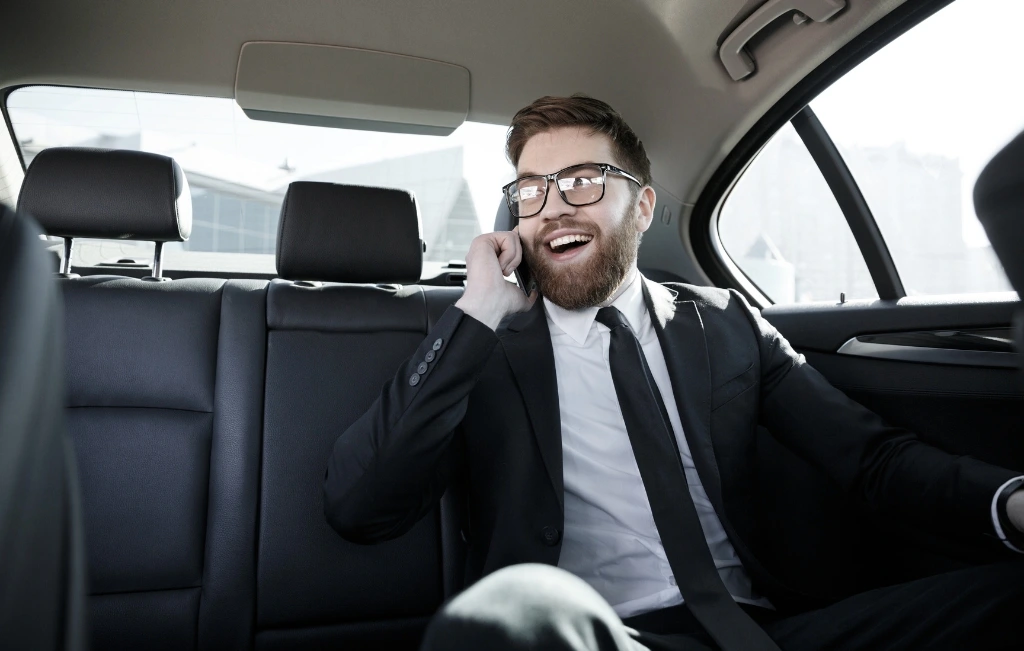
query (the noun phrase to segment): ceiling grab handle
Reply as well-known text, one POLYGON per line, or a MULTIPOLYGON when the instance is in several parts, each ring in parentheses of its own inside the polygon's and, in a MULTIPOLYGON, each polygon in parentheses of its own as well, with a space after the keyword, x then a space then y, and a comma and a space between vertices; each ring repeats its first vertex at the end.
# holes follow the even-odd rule
POLYGON ((739 81, 753 74, 756 70, 755 62, 745 49, 746 44, 759 32, 779 17, 791 11, 799 12, 795 18, 797 24, 805 23, 807 18, 817 22, 825 22, 845 8, 848 0, 768 0, 729 34, 722 43, 719 49, 720 60, 733 80, 739 81))

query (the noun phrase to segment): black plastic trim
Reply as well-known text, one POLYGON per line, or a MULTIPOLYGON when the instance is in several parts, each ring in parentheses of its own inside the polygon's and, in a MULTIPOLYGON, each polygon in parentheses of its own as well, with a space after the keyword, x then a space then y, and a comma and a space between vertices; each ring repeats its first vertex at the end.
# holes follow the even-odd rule
POLYGON ((798 83, 758 120, 721 163, 699 196, 691 216, 689 231, 692 248, 698 264, 715 286, 733 288, 747 294, 715 250, 712 240, 711 222, 722 198, 748 163, 768 140, 787 122, 833 82, 888 44, 954 0, 908 0, 905 3, 871 26, 839 50, 798 83))
POLYGON ((870 209, 864 197, 843 158, 826 130, 808 105, 792 118, 791 122, 836 198, 862 254, 880 299, 889 300, 903 298, 906 294, 892 257, 870 209))
POLYGON ((14 131, 7 106, 7 102, 10 95, 15 91, 23 87, 23 85, 4 88, 0 93, 0 113, 2 113, 4 122, 9 135, 16 151, 18 158, 23 170, 26 170, 26 165, 20 144, 14 131))

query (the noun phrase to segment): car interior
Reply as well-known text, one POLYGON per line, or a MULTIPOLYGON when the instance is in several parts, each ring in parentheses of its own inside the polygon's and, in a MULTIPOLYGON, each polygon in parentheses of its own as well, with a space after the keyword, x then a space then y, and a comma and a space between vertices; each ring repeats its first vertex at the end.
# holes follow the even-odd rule
MULTIPOLYGON (((0 620, 40 634, 49 628, 31 617, 35 604, 59 602, 64 633, 36 638, 31 648, 65 647, 83 635, 92 649, 222 649, 417 648, 431 614, 461 589, 465 542, 460 515, 467 496, 451 489, 437 509, 399 539, 369 547, 344 541, 324 519, 322 483, 329 450, 464 290, 466 251, 474 235, 515 226, 499 189, 516 176, 503 151, 505 131, 515 111, 542 96, 582 92, 610 103, 642 138, 652 163, 658 205, 639 252, 639 268, 649 279, 737 289, 835 386, 889 421, 944 449, 1024 472, 1020 367, 1014 343, 1017 269, 1002 265, 1019 247, 1019 223, 978 221, 972 192, 983 167, 1024 128, 1024 88, 1016 83, 1014 27, 1024 12, 1016 0, 598 0, 586 2, 220 0, 165 3, 57 0, 5 5, 6 37, 0 41, 0 205, 0 395, 2 433, 25 455, 0 458, 0 483, 29 468, 62 506, 57 515, 12 541, 0 536, 0 561, 12 565, 42 544, 63 544, 69 561, 59 577, 22 563, 0 592, 34 596, 0 601, 0 620)), ((761 504, 777 527, 825 513, 859 513, 822 523, 823 538, 796 548, 771 547, 772 530, 759 531, 776 560, 797 558, 834 568, 834 598, 955 568, 1003 560, 1013 553, 956 536, 929 536, 849 500, 823 471, 791 453, 762 428, 761 504)), ((0 521, 27 522, 50 507, 0 496, 0 521)), ((1019 169, 1019 157, 998 159, 990 169, 1019 169)))

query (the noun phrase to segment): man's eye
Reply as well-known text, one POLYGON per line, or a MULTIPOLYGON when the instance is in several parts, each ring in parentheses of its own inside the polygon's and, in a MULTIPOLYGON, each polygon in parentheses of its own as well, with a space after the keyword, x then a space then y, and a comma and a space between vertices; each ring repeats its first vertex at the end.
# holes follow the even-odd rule
POLYGON ((519 201, 524 201, 538 198, 542 192, 542 188, 535 186, 527 186, 519 189, 518 192, 519 201))

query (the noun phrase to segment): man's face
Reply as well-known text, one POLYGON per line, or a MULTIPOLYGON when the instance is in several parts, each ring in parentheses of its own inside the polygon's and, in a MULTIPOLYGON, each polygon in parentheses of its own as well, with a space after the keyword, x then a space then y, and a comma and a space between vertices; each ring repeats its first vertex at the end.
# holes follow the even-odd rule
MULTIPOLYGON (((635 263, 640 234, 649 227, 653 213, 654 193, 650 188, 640 189, 631 180, 608 173, 604 196, 598 203, 578 207, 567 204, 550 182, 545 206, 539 215, 519 220, 519 232, 524 245, 524 254, 536 280, 541 294, 557 305, 570 310, 582 309, 605 302, 620 285, 635 263), (574 242, 566 243, 565 236, 577 236, 574 242)), ((517 169, 517 176, 551 173, 579 163, 607 163, 621 167, 612 152, 612 144, 609 137, 576 127, 564 127, 532 136, 523 149, 517 169)))

